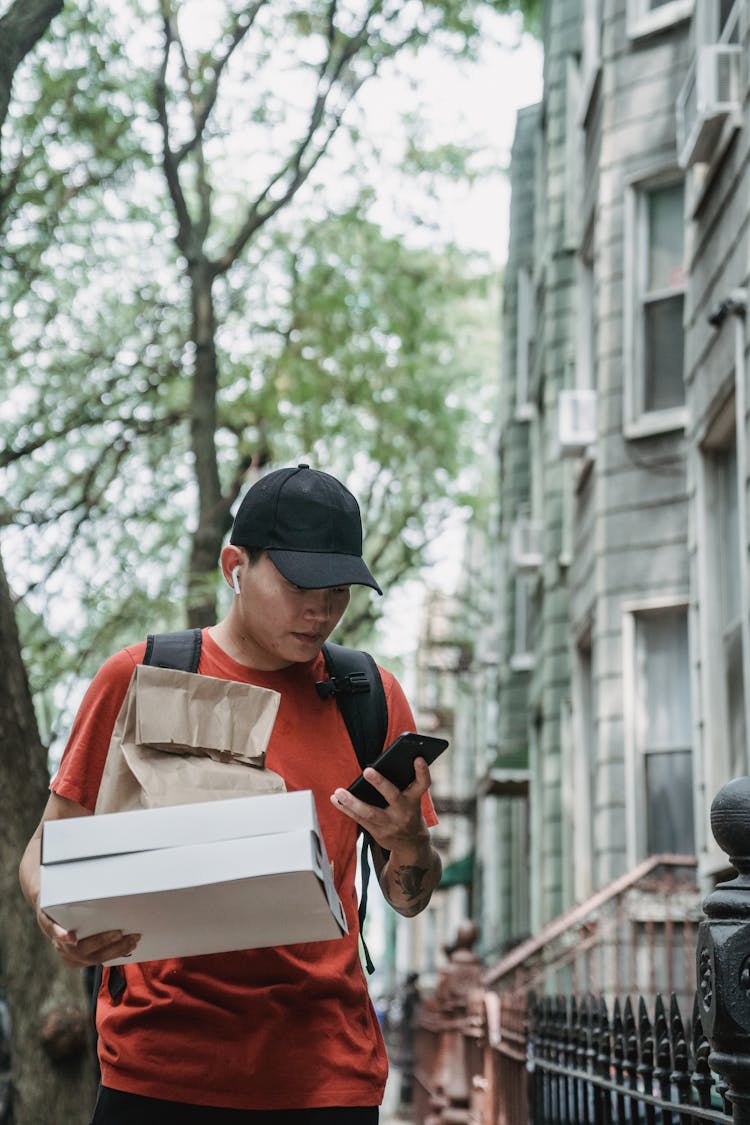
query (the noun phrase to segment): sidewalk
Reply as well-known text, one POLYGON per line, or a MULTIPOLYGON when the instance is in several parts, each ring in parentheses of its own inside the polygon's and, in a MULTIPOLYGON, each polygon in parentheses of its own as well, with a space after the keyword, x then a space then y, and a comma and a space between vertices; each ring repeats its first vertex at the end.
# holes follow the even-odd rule
POLYGON ((403 1107, 399 1107, 399 1091, 401 1076, 397 1069, 392 1064, 390 1070, 380 1114, 380 1125, 412 1125, 412 1118, 403 1116, 403 1107))

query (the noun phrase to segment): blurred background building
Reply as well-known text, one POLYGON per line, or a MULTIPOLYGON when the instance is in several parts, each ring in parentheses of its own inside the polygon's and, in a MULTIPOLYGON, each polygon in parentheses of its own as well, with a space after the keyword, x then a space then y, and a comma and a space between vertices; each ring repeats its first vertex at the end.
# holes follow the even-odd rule
POLYGON ((448 735, 453 745, 433 771, 446 876, 429 912, 409 924, 409 946, 394 939, 396 978, 414 969, 429 983, 462 918, 478 923, 478 950, 497 987, 603 988, 653 992, 656 977, 688 996, 694 986, 694 929, 703 896, 728 867, 709 830, 710 800, 727 779, 750 772, 750 590, 748 498, 748 293, 750 270, 750 0, 548 0, 544 7, 545 89, 541 103, 519 112, 510 170, 512 192, 509 254, 504 283, 503 338, 497 445, 486 457, 499 486, 492 519, 470 531, 462 585, 454 597, 428 598, 420 640, 416 701, 422 729, 448 735))

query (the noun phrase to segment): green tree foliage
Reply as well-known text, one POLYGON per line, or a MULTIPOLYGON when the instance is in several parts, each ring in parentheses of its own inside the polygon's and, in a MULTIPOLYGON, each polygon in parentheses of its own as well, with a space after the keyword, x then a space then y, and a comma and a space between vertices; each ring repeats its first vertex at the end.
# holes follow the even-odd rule
MULTIPOLYGON (((378 184, 362 185, 361 170, 376 161, 356 99, 362 85, 395 55, 438 40, 447 53, 467 54, 477 46, 481 14, 505 8, 498 3, 285 3, 89 2, 64 13, 44 48, 22 73, 6 134, 5 244, 0 285, 0 354, 10 391, 1 419, 2 519, 15 587, 28 604, 30 666, 35 686, 66 668, 72 652, 88 672, 112 646, 152 628, 181 625, 187 604, 194 623, 214 619, 218 552, 240 491, 264 465, 305 457, 350 479, 361 496, 370 534, 370 558, 383 584, 391 584, 416 564, 448 505, 463 497, 460 469, 469 455, 466 410, 478 391, 479 364, 471 349, 476 308, 488 284, 471 263, 449 247, 408 245, 371 217, 378 184)), ((422 167, 459 175, 463 162, 458 147, 422 157, 422 167)), ((375 603, 357 606, 353 624, 367 626, 375 603)))
MULTIPOLYGON (((116 645, 153 629, 181 624, 187 604, 198 621, 213 615, 217 555, 234 503, 252 472, 302 455, 349 478, 364 500, 372 564, 384 585, 396 580, 417 562, 447 506, 461 499, 470 432, 464 424, 481 391, 475 338, 487 329, 487 278, 450 247, 406 244, 372 217, 377 175, 363 185, 362 168, 378 168, 357 98, 362 86, 399 54, 439 40, 447 54, 471 56, 480 39, 482 18, 513 4, 451 0, 344 2, 87 0, 63 8, 58 0, 17 0, 0 11, 0 363, 4 375, 0 413, 0 520, 34 692, 43 703, 44 741, 56 734, 56 713, 65 710, 69 668, 88 673, 116 645)), ((0 708, 3 848, 0 959, 13 1010, 17 1124, 88 1120, 93 1075, 79 978, 63 972, 17 892, 16 864, 45 799, 46 773, 7 587, 0 567, 0 646, 8 688, 0 708)), ((410 148, 408 163, 433 175, 462 174, 463 155, 458 145, 431 152, 410 148)), ((356 603, 353 624, 366 629, 375 602, 356 603)))

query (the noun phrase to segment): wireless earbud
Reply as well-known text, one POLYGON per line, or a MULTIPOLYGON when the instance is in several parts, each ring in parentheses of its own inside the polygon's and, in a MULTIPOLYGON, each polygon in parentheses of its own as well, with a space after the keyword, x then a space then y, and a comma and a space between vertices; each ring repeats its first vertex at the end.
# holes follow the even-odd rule
POLYGON ((240 569, 237 565, 231 572, 232 586, 236 597, 241 593, 238 579, 239 569, 240 569))

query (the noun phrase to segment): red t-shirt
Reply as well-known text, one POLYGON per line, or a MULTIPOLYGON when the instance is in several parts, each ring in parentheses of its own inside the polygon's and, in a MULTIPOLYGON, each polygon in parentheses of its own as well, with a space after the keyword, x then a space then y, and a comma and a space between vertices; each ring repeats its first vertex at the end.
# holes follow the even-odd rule
MULTIPOLYGON (((354 779, 361 771, 337 705, 319 698, 313 684, 324 677, 324 658, 272 672, 255 671, 231 660, 204 629, 199 673, 275 689, 282 694, 265 764, 284 778, 288 791, 312 789, 336 885, 347 916, 349 934, 339 940, 125 965, 126 987, 119 1001, 109 998, 106 969, 96 1012, 103 1085, 135 1094, 201 1105, 263 1110, 380 1104, 388 1068, 385 1050, 360 961, 355 881, 357 825, 330 805, 330 793, 354 779)), ((52 790, 93 811, 114 723, 136 665, 144 658, 144 643, 111 656, 92 681, 77 716, 52 790)), ((397 680, 381 668, 389 712, 387 742, 415 726, 412 713, 397 680)), ((437 822, 428 796, 423 806, 428 825, 437 822)))

